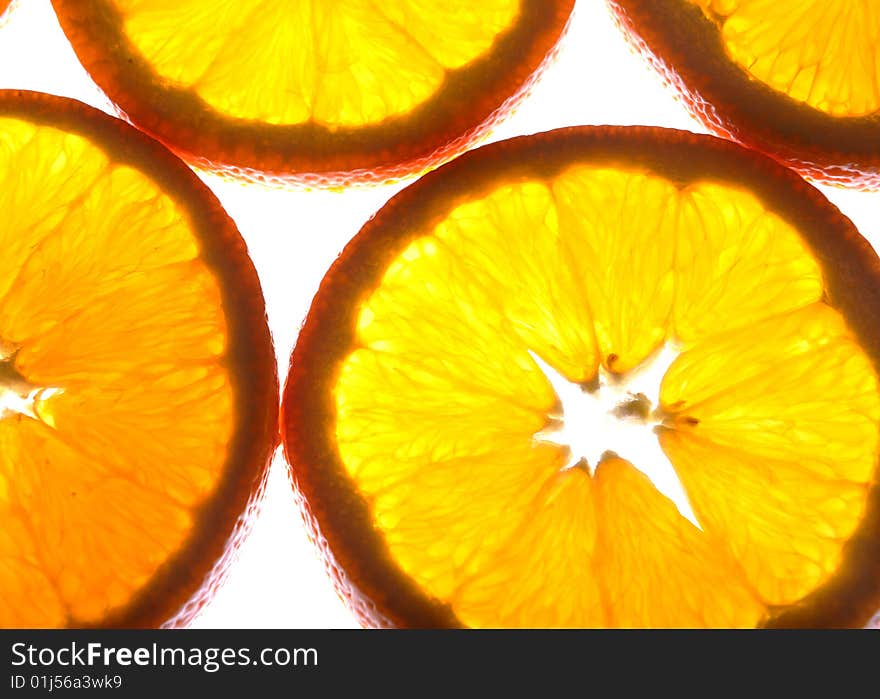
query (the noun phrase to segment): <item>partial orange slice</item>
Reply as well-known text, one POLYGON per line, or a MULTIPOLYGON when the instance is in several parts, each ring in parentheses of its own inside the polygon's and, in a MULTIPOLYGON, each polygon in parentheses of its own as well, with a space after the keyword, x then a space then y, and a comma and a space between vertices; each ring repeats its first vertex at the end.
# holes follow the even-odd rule
POLYGON ((366 624, 408 626, 545 627, 860 626, 880 607, 880 489, 877 484, 880 437, 880 259, 844 216, 801 178, 760 155, 712 137, 653 128, 579 127, 500 142, 462 156, 396 195, 361 231, 326 275, 293 352, 282 408, 283 442, 307 518, 342 595, 366 624))
POLYGON ((119 626, 181 625, 188 622, 211 595, 247 525, 263 485, 276 439, 277 372, 259 282, 237 229, 211 193, 185 165, 157 143, 124 123, 75 101, 28 92, 0 91, 0 211, 2 215, 0 270, 0 550, 0 627, 119 626))
POLYGON ((688 108, 713 131, 764 151, 815 179, 862 188, 880 188, 880 3, 869 0, 610 0, 610 5, 627 35, 682 95, 688 108))
POLYGON ((339 184, 393 178, 431 168, 468 147, 508 111, 528 87, 562 34, 574 0, 487 0, 483 2, 426 0, 317 2, 310 0, 257 0, 169 2, 165 0, 53 0, 60 21, 83 65, 127 117, 194 163, 239 174, 339 184))

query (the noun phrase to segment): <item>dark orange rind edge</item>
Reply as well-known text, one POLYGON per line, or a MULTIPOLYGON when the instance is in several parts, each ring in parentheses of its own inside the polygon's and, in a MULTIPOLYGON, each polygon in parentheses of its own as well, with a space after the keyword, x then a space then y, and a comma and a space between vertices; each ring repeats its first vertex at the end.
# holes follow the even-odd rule
POLYGON ((644 57, 679 96, 692 115, 717 135, 734 140, 772 156, 816 181, 865 190, 880 189, 880 112, 858 117, 835 117, 791 98, 754 78, 729 58, 720 33, 697 5, 685 0, 607 0, 616 22, 635 50, 644 57))
MULTIPOLYGON (((132 603, 105 619, 101 626, 122 628, 167 626, 174 627, 189 625, 221 582, 233 552, 249 532, 268 476, 269 465, 278 443, 277 421, 279 388, 274 348, 267 322, 261 286, 241 235, 214 195, 186 165, 156 141, 122 121, 75 100, 22 90, 0 90, 0 116, 13 117, 79 134, 106 151, 113 162, 127 164, 151 176, 187 213, 200 242, 201 258, 218 279, 227 324, 228 342, 226 354, 238 425, 230 442, 230 452, 222 479, 206 507, 196 512, 195 530, 184 547, 160 569, 132 603)), ((73 618, 69 624, 78 627, 89 626, 73 618)))
MULTIPOLYGON (((387 267, 421 231, 429 230, 459 203, 490 191, 494 184, 553 176, 571 164, 589 162, 654 170, 681 185, 704 178, 747 187, 769 207, 797 229, 825 271, 828 302, 841 310, 880 375, 880 259, 850 221, 813 186, 767 157, 716 137, 653 127, 572 127, 495 143, 467 153, 427 175, 397 194, 360 230, 326 274, 315 297, 292 354, 282 402, 282 442, 304 518, 339 593, 364 625, 384 627, 461 627, 450 606, 429 597, 399 568, 372 522, 369 503, 358 492, 335 446, 335 409, 333 390, 342 364, 355 345, 358 309, 380 283, 387 267)), ((880 487, 874 478, 863 523, 844 547, 845 563, 827 583, 794 605, 770 610, 765 627, 860 627, 880 608, 880 487)))
POLYGON ((273 125, 221 116, 197 96, 162 82, 125 36, 120 15, 110 0, 52 0, 57 16, 81 63, 106 95, 116 104, 122 116, 161 141, 195 166, 254 181, 330 186, 393 180, 423 171, 452 157, 485 136, 525 95, 542 70, 553 58, 555 48, 566 28, 575 0, 524 0, 520 18, 511 29, 499 35, 491 51, 462 68, 449 71, 444 88, 413 111, 373 125, 355 128, 329 128, 317 124, 273 125), (124 71, 104 50, 111 36, 126 64, 124 71), (198 116, 207 112, 213 116, 200 122, 198 116))

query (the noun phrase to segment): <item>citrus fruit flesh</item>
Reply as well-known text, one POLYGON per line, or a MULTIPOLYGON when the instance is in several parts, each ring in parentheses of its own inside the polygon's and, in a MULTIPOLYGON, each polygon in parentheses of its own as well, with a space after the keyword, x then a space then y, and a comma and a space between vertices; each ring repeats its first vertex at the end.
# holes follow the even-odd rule
POLYGON ((777 156, 814 178, 864 188, 880 187, 880 5, 872 0, 806 0, 774 2, 770 0, 676 0, 666 3, 653 3, 646 0, 609 0, 622 24, 667 76, 670 82, 685 94, 687 104, 711 129, 777 156))
POLYGON ((877 574, 878 358, 880 271, 876 255, 847 220, 802 180, 754 154, 711 138, 657 129, 580 128, 503 142, 468 154, 404 191, 365 227, 325 278, 292 357, 283 410, 286 452, 309 517, 343 592, 367 624, 493 627, 669 627, 863 624, 880 605, 877 574), (606 401, 604 420, 622 425, 622 439, 592 418, 579 423, 553 373, 587 401, 606 401), (649 395, 637 389, 639 375, 662 355, 665 364, 649 395))
POLYGON ((870 0, 810 0, 798 2, 773 2, 766 0, 693 0, 719 28, 724 45, 733 60, 755 78, 795 100, 835 116, 860 116, 876 113, 880 108, 880 5, 870 0))
POLYGON ((213 580, 212 569, 241 528, 238 521, 261 484, 274 440, 274 368, 259 286, 234 226, 216 202, 179 160, 129 126, 73 101, 28 93, 0 92, 0 206, 3 216, 0 268, 0 556, 0 627, 35 627, 162 624, 180 613, 182 622, 195 611, 183 606, 213 580))
POLYGON ((85 67, 132 121, 184 152, 219 164, 280 173, 286 170, 324 173, 364 169, 357 178, 390 173, 401 165, 421 167, 466 143, 452 144, 466 138, 526 84, 559 38, 571 9, 572 0, 488 0, 482 3, 418 0, 390 3, 360 0, 327 3, 310 0, 260 0, 176 3, 165 0, 55 0, 58 17, 85 67))

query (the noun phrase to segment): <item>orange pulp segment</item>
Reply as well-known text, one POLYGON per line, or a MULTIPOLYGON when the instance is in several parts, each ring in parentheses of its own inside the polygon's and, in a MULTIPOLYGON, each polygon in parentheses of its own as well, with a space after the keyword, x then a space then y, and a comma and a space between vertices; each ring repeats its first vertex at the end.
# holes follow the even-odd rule
POLYGON ((432 96, 442 85, 446 72, 468 64, 490 48, 496 36, 516 22, 520 0, 487 0, 477 6, 465 0, 450 2, 419 0, 391 3, 358 0, 330 3, 307 0, 237 0, 233 2, 168 2, 164 0, 113 0, 134 49, 170 84, 193 91, 215 110, 234 118, 259 120, 274 124, 297 124, 309 121, 333 127, 372 124, 409 111, 432 96))
POLYGON ((715 174, 684 182, 643 166, 574 162, 556 173, 501 176, 479 191, 445 200, 424 226, 409 230, 378 282, 359 297, 352 345, 333 381, 334 439, 343 468, 363 497, 391 560, 427 597, 449 606, 457 621, 470 626, 749 626, 769 622, 778 609, 797 604, 841 570, 847 542, 864 519, 876 478, 880 413, 877 365, 827 295, 826 269, 797 227, 747 187, 715 174), (666 344, 681 352, 662 380, 657 435, 699 518, 699 528, 683 517, 640 471, 638 455, 609 455, 589 468, 567 468, 566 446, 535 441, 559 411, 558 398, 531 356, 537 355, 575 384, 594 386, 600 373, 623 380, 666 344))
POLYGON ((373 0, 242 0, 171 2, 167 0, 53 0, 59 19, 80 59, 98 83, 133 122, 204 165, 245 168, 271 174, 322 173, 328 178, 356 170, 353 179, 405 174, 408 167, 422 168, 464 146, 507 108, 506 102, 524 89, 562 34, 573 0, 488 0, 484 2, 411 0, 389 3, 373 0))
MULTIPOLYGON (((0 207, 5 222, 0 235, 0 505, 0 627, 95 626, 116 618, 122 624, 147 622, 127 614, 150 596, 151 585, 168 576, 202 583, 198 560, 213 548, 204 540, 190 570, 174 570, 172 563, 186 553, 217 502, 243 418, 237 406, 238 381, 225 296, 213 262, 208 262, 197 209, 183 199, 189 194, 147 172, 131 153, 114 151, 113 125, 106 141, 100 141, 102 123, 94 117, 96 134, 33 116, 7 95, 0 106, 0 207)), ((170 616, 167 606, 181 591, 173 588, 166 599, 149 601, 170 616)), ((87 110, 74 102, 58 100, 58 112, 87 110)), ((211 224, 223 231, 222 218, 211 224)))
POLYGON ((880 110, 880 6, 873 0, 798 0, 791 2, 772 0, 690 0, 702 7, 707 16, 718 25, 722 40, 731 59, 756 79, 798 101, 834 116, 860 116, 872 114, 880 110))

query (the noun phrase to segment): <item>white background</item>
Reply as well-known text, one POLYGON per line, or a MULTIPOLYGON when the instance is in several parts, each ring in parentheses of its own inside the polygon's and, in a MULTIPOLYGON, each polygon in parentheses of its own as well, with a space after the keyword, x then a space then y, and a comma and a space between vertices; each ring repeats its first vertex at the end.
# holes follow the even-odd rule
MULTIPOLYGON (((274 335, 282 381, 296 336, 322 275, 350 237, 401 185, 385 185, 339 192, 313 191, 273 191, 250 185, 237 184, 204 176, 238 225, 247 242, 263 284, 271 329, 274 335)), ((612 23, 602 0, 580 0, 557 61, 550 67, 518 110, 491 135, 494 140, 575 124, 650 124, 702 131, 638 57, 632 55, 612 23)), ((273 465, 263 510, 221 590, 194 625, 198 627, 251 627, 344 628, 357 624, 335 593, 306 535, 286 477, 286 467, 279 452, 273 465)), ((20 0, 0 33, 0 88, 24 88, 74 97, 109 111, 108 103, 78 63, 55 18, 48 0, 20 0)), ((880 194, 821 188, 852 219, 877 250, 880 246, 880 194)))

